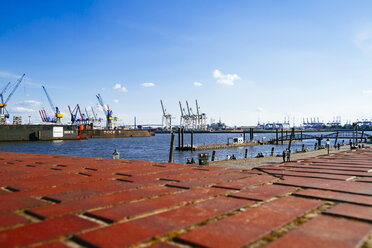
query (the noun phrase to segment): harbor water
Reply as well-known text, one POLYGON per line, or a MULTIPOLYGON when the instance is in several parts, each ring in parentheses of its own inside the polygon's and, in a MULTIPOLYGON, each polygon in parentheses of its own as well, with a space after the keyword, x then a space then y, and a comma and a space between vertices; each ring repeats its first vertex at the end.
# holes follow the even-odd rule
MULTIPOLYGON (((0 143, 0 152, 7 152, 30 153, 52 154, 87 157, 107 158, 111 158, 115 148, 120 154, 120 158, 131 160, 144 160, 160 162, 168 162, 171 138, 171 134, 157 134, 151 137, 121 138, 106 138, 71 141, 30 142, 14 142, 0 143)), ((215 160, 224 160, 227 155, 234 155, 238 158, 244 158, 245 153, 245 149, 248 149, 248 157, 255 157, 260 151, 266 156, 270 155, 273 146, 275 155, 280 154, 288 147, 288 142, 281 145, 261 145, 227 149, 217 149, 215 160)), ((194 145, 209 144, 226 143, 229 138, 241 136, 241 134, 219 133, 204 133, 202 134, 194 134, 194 145)), ((193 158, 197 161, 199 153, 209 153, 211 158, 212 150, 194 152, 188 151, 174 151, 173 162, 185 163, 188 158, 193 158)), ((306 150, 313 150, 316 140, 305 140, 302 142, 292 142, 292 152, 301 151, 304 143, 306 150)), ((275 137, 275 133, 258 133, 254 135, 254 140, 269 140, 275 137)), ((190 144, 190 134, 185 134, 184 144, 190 144)), ((178 143, 178 138, 176 134, 175 147, 178 143)), ((326 140, 322 140, 322 145, 325 145, 326 140)), ((345 144, 348 144, 349 140, 344 140, 345 144)), ((334 143, 331 140, 331 147, 334 143)), ((328 133, 321 133, 324 135, 328 133)))

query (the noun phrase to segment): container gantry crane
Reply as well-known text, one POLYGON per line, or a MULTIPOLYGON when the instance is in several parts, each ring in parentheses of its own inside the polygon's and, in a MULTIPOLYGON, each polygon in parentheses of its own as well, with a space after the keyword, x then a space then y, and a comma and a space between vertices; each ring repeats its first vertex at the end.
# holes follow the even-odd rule
POLYGON ((113 115, 112 110, 110 110, 108 105, 107 104, 107 109, 100 94, 97 94, 96 96, 99 102, 99 103, 103 109, 104 112, 106 117, 106 128, 108 129, 112 129, 113 127, 113 123, 114 117, 111 115, 113 115))
POLYGON ((61 124, 61 119, 63 116, 63 114, 61 114, 59 108, 54 105, 51 99, 44 86, 42 86, 43 89, 49 102, 51 108, 54 113, 54 118, 49 118, 46 114, 45 110, 41 110, 40 113, 41 111, 44 115, 44 119, 42 116, 42 120, 46 122, 50 122, 58 124, 61 124))
POLYGON ((9 118, 9 114, 7 110, 6 109, 7 104, 24 78, 25 76, 25 74, 23 74, 16 82, 11 92, 8 96, 4 102, 4 95, 6 91, 9 87, 10 86, 10 82, 6 85, 0 94, 0 121, 1 123, 5 123, 5 118, 9 118))
POLYGON ((162 125, 165 129, 170 130, 172 129, 172 116, 171 114, 167 114, 166 108, 165 110, 163 103, 163 100, 160 100, 163 113, 162 120, 162 125))

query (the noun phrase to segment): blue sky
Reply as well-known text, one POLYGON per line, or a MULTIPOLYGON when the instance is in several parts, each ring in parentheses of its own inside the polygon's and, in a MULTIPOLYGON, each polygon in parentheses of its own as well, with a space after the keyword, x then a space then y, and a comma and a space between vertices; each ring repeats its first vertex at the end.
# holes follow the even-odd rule
POLYGON ((40 85, 45 85, 54 102, 65 114, 64 123, 69 120, 67 105, 85 107, 96 106, 97 102, 95 95, 99 92, 116 115, 126 124, 132 124, 136 115, 138 123, 161 123, 160 98, 178 123, 180 114, 178 100, 193 102, 198 99, 202 111, 215 120, 220 119, 230 125, 255 125, 259 117, 262 122, 283 121, 286 115, 299 124, 303 118, 316 116, 325 121, 331 120, 335 116, 341 116, 342 120, 371 119, 372 91, 372 1, 227 1, 85 1, 10 1, 0 0, 0 89, 9 81, 15 81, 17 76, 26 73, 27 79, 19 88, 10 101, 8 109, 11 115, 32 116, 32 121, 39 122, 40 118, 37 111, 43 107, 49 111, 49 105, 40 85))

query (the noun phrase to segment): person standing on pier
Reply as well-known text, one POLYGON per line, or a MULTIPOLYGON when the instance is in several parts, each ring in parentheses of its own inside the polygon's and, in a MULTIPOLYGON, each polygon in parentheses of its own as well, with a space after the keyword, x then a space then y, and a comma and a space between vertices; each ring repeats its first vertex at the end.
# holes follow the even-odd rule
POLYGON ((286 156, 286 150, 283 150, 282 156, 283 158, 283 162, 285 162, 286 156))
POLYGON ((290 162, 290 157, 291 151, 292 150, 288 149, 287 154, 287 162, 290 162))

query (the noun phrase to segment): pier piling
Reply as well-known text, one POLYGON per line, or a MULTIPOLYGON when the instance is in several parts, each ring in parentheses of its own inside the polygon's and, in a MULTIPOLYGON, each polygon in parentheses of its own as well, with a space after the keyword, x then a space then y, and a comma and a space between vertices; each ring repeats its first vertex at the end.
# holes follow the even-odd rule
POLYGON ((181 131, 181 143, 183 149, 184 147, 184 128, 182 128, 181 131))
POLYGON ((283 132, 283 127, 281 130, 281 143, 283 146, 283 139, 284 141, 283 132))
POLYGON ((191 153, 193 150, 194 136, 194 134, 192 130, 191 132, 191 153))
POLYGON ((279 143, 278 136, 278 129, 276 129, 276 145, 280 144, 279 143))
POLYGON ((247 159, 248 155, 248 149, 245 149, 245 159, 247 159))
POLYGON ((173 158, 174 144, 175 136, 173 132, 171 135, 170 153, 169 154, 169 163, 172 163, 173 162, 173 158))
MULTIPOLYGON (((292 140, 294 139, 295 131, 295 130, 293 127, 292 130, 289 142, 288 149, 289 151, 291 148, 292 140)), ((287 134, 287 131, 286 132, 287 134)))
POLYGON ((181 139, 180 141, 181 137, 181 128, 178 128, 178 146, 180 149, 181 145, 181 139))
POLYGON ((215 157, 216 151, 214 150, 213 149, 211 161, 215 161, 215 157))
POLYGON ((274 147, 272 147, 271 152, 271 156, 274 156, 274 147))

